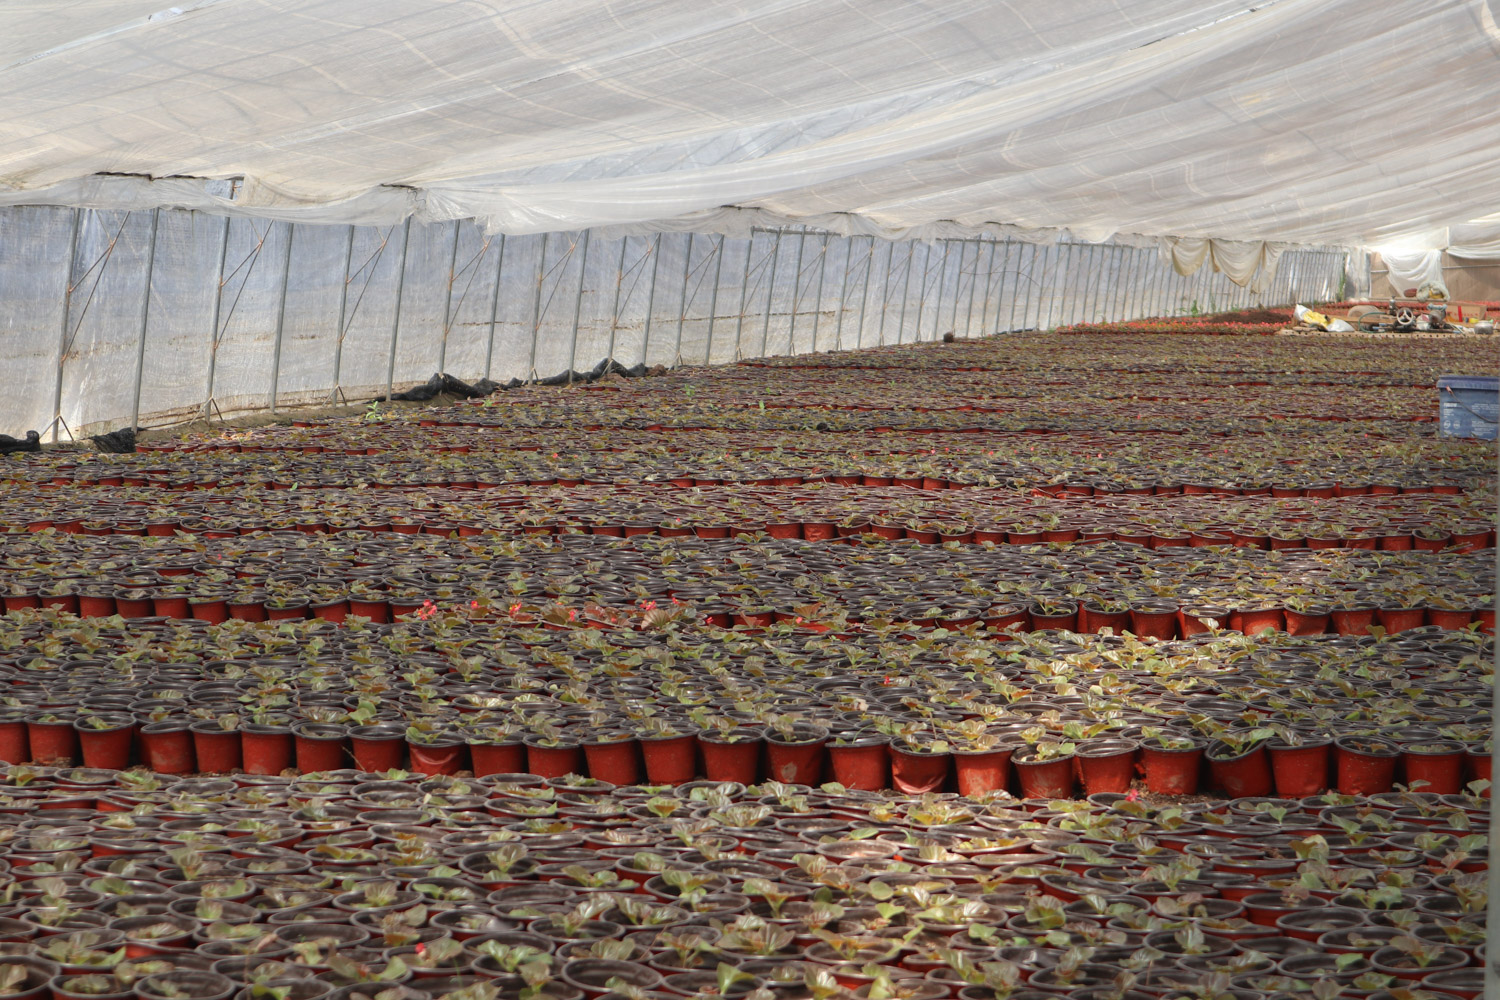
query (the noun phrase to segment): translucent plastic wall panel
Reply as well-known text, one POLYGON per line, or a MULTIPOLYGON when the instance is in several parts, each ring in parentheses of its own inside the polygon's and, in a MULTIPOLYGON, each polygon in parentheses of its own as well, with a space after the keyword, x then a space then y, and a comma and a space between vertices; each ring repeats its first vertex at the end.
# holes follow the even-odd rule
POLYGON ((742 276, 749 258, 750 240, 720 238, 718 255, 720 259, 714 263, 711 279, 715 283, 713 318, 705 344, 705 357, 708 363, 719 364, 731 362, 736 358, 736 333, 741 306, 742 276))
POLYGON ((74 263, 72 236, 78 212, 58 208, 23 208, 0 211, 0 373, 6 386, 6 403, 0 430, 16 437, 31 429, 41 430, 52 421, 57 362, 66 316, 65 302, 74 263))
POLYGON ((542 280, 535 347, 531 367, 538 377, 551 377, 568 371, 573 342, 575 308, 583 272, 584 232, 579 232, 553 234, 547 244, 547 251, 542 280))
POLYGON ((352 227, 304 226, 294 227, 284 309, 281 315, 280 350, 275 372, 275 391, 278 402, 306 402, 329 395, 341 306, 347 307, 345 270, 352 248, 352 227))
POLYGON ((842 350, 843 333, 857 322, 857 301, 854 297, 859 287, 859 270, 862 266, 864 241, 850 237, 831 240, 826 261, 824 307, 829 311, 826 321, 819 325, 817 346, 820 351, 842 350))
POLYGON ((402 291, 406 245, 406 224, 382 228, 356 227, 351 255, 351 268, 343 326, 336 349, 336 384, 342 392, 358 396, 384 391, 397 312, 398 289, 402 291))
POLYGON ((722 258, 720 248, 725 239, 721 236, 692 234, 689 240, 685 276, 679 310, 679 329, 676 357, 681 364, 702 364, 707 356, 710 320, 718 306, 716 292, 722 276, 722 258))
POLYGON ((58 373, 58 412, 64 414, 70 427, 107 419, 129 411, 134 399, 135 374, 146 293, 146 270, 152 254, 154 211, 132 212, 84 212, 78 234, 75 267, 79 269, 69 301, 63 370, 58 373))
POLYGON ((434 370, 461 373, 464 378, 476 378, 483 373, 489 342, 491 307, 494 301, 496 266, 501 252, 502 236, 487 235, 470 221, 459 223, 451 294, 448 298, 441 338, 436 355, 438 362, 434 370))
POLYGON ((873 274, 879 250, 883 242, 873 237, 853 237, 849 243, 848 281, 843 295, 844 309, 835 325, 835 347, 841 350, 859 348, 866 328, 873 274))
POLYGON ((437 371, 442 347, 446 314, 450 306, 450 274, 455 272, 459 224, 451 222, 441 224, 413 225, 407 250, 405 281, 401 305, 400 335, 396 343, 393 382, 398 385, 424 381, 437 371))
MULTIPOLYGON (((158 221, 140 389, 140 414, 200 412, 209 396, 207 383, 220 270, 228 219, 204 214, 163 210, 158 221)), ((129 411, 115 415, 126 420, 129 411)))
POLYGON ((287 273, 289 224, 249 219, 233 219, 230 224, 225 277, 216 341, 217 355, 213 362, 211 396, 220 408, 239 408, 269 405, 276 326, 287 273))
POLYGON ((623 270, 621 266, 622 251, 627 250, 624 239, 602 240, 595 235, 590 239, 585 260, 582 296, 578 303, 578 331, 576 344, 572 351, 574 359, 571 368, 580 371, 590 370, 609 354, 616 296, 623 270))

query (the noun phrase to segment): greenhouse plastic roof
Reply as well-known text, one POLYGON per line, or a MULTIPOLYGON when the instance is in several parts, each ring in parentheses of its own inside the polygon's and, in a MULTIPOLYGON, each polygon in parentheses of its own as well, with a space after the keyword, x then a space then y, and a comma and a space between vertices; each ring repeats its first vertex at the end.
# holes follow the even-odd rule
POLYGON ((1240 0, 1009 0, 532 0, 202 0, 169 9, 149 0, 5 0, 0 18, 0 203, 204 207, 316 223, 475 218, 491 230, 522 233, 605 227, 730 229, 747 221, 803 221, 839 231, 922 236, 936 225, 1070 232, 1081 239, 1164 235, 1422 250, 1449 245, 1449 228, 1464 226, 1464 243, 1500 247, 1500 223, 1478 223, 1500 206, 1500 173, 1493 141, 1500 118, 1498 0, 1240 0))

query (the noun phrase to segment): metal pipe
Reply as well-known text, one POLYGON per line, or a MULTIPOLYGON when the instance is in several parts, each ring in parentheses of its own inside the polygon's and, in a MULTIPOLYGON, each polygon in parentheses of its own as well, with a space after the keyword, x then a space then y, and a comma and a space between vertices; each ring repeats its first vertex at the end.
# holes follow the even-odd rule
POLYGON ((493 352, 496 326, 498 315, 498 302, 500 295, 506 240, 504 233, 499 235, 499 245, 497 255, 497 262, 489 321, 489 330, 485 366, 485 379, 491 378, 493 352))
POLYGON ((617 279, 610 325, 606 363, 605 370, 606 374, 613 365, 620 306, 620 296, 623 283, 624 265, 628 244, 629 236, 621 238, 620 258, 617 269, 617 279))
MULTIPOLYGON (((783 233, 778 228, 772 254, 766 309, 763 324, 763 335, 759 354, 762 358, 767 356, 769 327, 775 292, 776 271, 779 263, 779 252, 783 233)), ((795 298, 795 279, 794 281, 794 300, 795 298)))
POLYGON ((581 314, 581 302, 583 295, 586 276, 587 260, 591 230, 585 229, 583 233, 578 289, 575 298, 575 305, 570 344, 570 351, 568 367, 568 384, 572 385, 574 372, 576 367, 576 347, 581 314))
MULTIPOLYGON (((930 263, 932 249, 930 244, 924 244, 924 264, 919 276, 919 285, 918 308, 916 316, 915 327, 914 344, 922 341, 922 319, 928 292, 927 280, 931 270, 930 263)), ((940 280, 939 295, 941 296, 942 281, 945 276, 945 267, 941 267, 939 275, 940 280)), ((945 261, 948 254, 948 248, 945 242, 945 261)), ((935 320, 935 337, 938 323, 935 320)), ((904 314, 902 327, 904 331, 904 314)))
POLYGON ((53 445, 59 441, 58 423, 61 412, 61 402, 65 361, 68 345, 68 324, 73 286, 73 273, 77 251, 82 209, 75 208, 71 230, 70 251, 67 260, 61 322, 58 360, 57 364, 51 432, 53 445))
POLYGON ((283 266, 281 288, 273 349, 270 411, 274 416, 276 412, 279 386, 279 373, 282 349, 285 315, 290 276, 290 264, 294 233, 296 229, 295 224, 287 222, 286 244, 283 256, 283 266))
POLYGON ((793 272, 793 281, 792 298, 789 321, 787 356, 795 355, 795 327, 798 307, 801 297, 802 263, 804 257, 807 232, 805 228, 800 232, 793 272))
POLYGON ((352 252, 355 228, 352 224, 347 229, 346 250, 343 281, 340 291, 339 317, 336 329, 335 352, 333 367, 333 389, 330 395, 330 400, 340 394, 341 360, 343 342, 347 332, 345 328, 348 287, 351 281, 350 270, 352 263, 352 252))
POLYGON ((734 360, 742 359, 742 333, 747 305, 748 287, 748 281, 753 256, 754 242, 754 229, 747 241, 745 252, 745 264, 742 279, 741 293, 736 323, 736 342, 734 360))
POLYGON ((444 315, 438 362, 438 373, 444 373, 446 368, 446 352, 451 329, 452 317, 452 293, 456 278, 455 273, 461 223, 458 219, 453 222, 454 230, 450 256, 450 266, 448 272, 444 315))
POLYGON ((889 302, 891 279, 895 246, 895 242, 889 242, 886 275, 881 287, 882 303, 880 322, 878 326, 878 341, 877 346, 884 346, 884 329, 886 316, 889 310, 889 302))
POLYGON ((688 282, 690 271, 692 255, 696 234, 689 233, 689 242, 685 256, 682 278, 682 290, 674 353, 673 368, 681 365, 681 346, 688 295, 688 282))
POLYGON ((550 233, 543 233, 542 243, 538 256, 537 274, 535 284, 533 315, 533 333, 529 354, 526 379, 529 383, 537 378, 535 363, 536 352, 542 313, 542 289, 545 277, 546 256, 550 233))
POLYGON ((824 234, 822 238, 822 246, 818 254, 819 269, 816 290, 814 294, 813 326, 811 352, 817 354, 823 290, 827 261, 827 252, 831 236, 824 234))
MULTIPOLYGON (((988 331, 988 316, 991 291, 996 273, 995 268, 995 260, 997 248, 999 244, 997 240, 988 240, 989 257, 984 269, 985 287, 985 294, 982 300, 982 308, 979 328, 982 334, 988 331)), ((972 331, 972 293, 971 298, 967 329, 972 331)), ((978 254, 976 254, 976 265, 975 284, 979 276, 978 265, 978 254)), ((997 303, 997 326, 998 324, 998 301, 997 303)))
POLYGON ((901 303, 901 312, 898 321, 898 338, 896 343, 899 347, 904 341, 904 326, 909 298, 910 281, 914 267, 914 257, 917 243, 908 241, 909 251, 903 276, 903 291, 901 303))
MULTIPOLYGON (((1011 305, 1007 322, 1006 332, 1016 331, 1015 313, 1018 300, 1024 303, 1021 315, 1021 323, 1025 327, 1030 304, 1032 282, 1030 274, 1021 270, 1022 262, 1028 248, 1032 250, 1031 257, 1034 264, 1035 256, 1035 245, 1028 243, 1015 243, 1013 254, 1008 246, 1006 257, 1006 271, 1010 268, 1009 260, 1013 255, 1015 260, 1014 269, 1015 277, 1011 293, 1011 305), (1019 293, 1022 288, 1021 281, 1025 279, 1024 288, 1025 296, 1023 300, 1019 293)), ((999 303, 1004 301, 1003 295, 997 295, 997 328, 999 303)), ((1002 272, 1002 290, 1006 274, 1002 272)))
POLYGON ((650 286, 648 290, 648 297, 642 349, 640 364, 647 364, 649 357, 649 343, 654 317, 654 305, 662 246, 663 233, 658 233, 652 247, 652 268, 650 286))
POLYGON ((228 239, 231 219, 225 216, 219 255, 216 294, 211 319, 211 350, 209 362, 208 383, 203 413, 206 419, 209 415, 213 404, 216 372, 216 358, 220 339, 219 320, 221 314, 228 239))
POLYGON ((135 377, 131 424, 133 432, 139 430, 139 419, 142 390, 144 360, 154 268, 154 262, 159 224, 160 208, 153 209, 150 238, 147 257, 145 283, 136 358, 135 377))
POLYGON ((411 222, 411 217, 407 216, 403 229, 403 239, 398 268, 398 276, 388 366, 388 377, 385 398, 389 401, 393 388, 393 382, 399 336, 400 322, 411 222))
POLYGON ((852 237, 845 237, 845 244, 846 259, 842 277, 835 335, 835 351, 842 351, 842 330, 846 308, 849 277, 853 262, 854 245, 852 237))
POLYGON ((876 238, 872 235, 870 239, 870 249, 866 259, 866 263, 862 288, 857 343, 856 348, 862 347, 863 334, 865 326, 869 287, 872 274, 876 238))
MULTIPOLYGON (((970 276, 970 291, 967 305, 964 337, 968 337, 972 331, 973 323, 973 308, 979 273, 979 260, 983 253, 983 243, 975 241, 976 251, 973 267, 975 272, 970 276)), ((956 329, 956 303, 955 301, 954 318, 954 324, 956 329)), ((990 247, 993 248, 993 241, 984 241, 989 243, 990 247)), ((962 274, 962 257, 961 255, 960 268, 962 274)))
POLYGON ((720 234, 718 246, 712 251, 716 254, 714 283, 712 287, 704 362, 705 366, 711 365, 714 333, 716 318, 717 301, 722 272, 724 244, 726 237, 720 234))

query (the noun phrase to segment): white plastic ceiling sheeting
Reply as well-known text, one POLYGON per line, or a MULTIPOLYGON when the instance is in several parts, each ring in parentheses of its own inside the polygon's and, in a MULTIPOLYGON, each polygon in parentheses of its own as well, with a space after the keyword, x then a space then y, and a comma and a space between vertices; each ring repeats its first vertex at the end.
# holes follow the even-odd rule
POLYGON ((237 211, 318 223, 475 218, 492 231, 528 233, 600 227, 683 228, 720 221, 725 205, 752 210, 758 219, 848 221, 835 230, 923 236, 934 223, 999 224, 1101 240, 1116 234, 1425 249, 1444 244, 1448 228, 1491 214, 1500 197, 1492 138, 1500 119, 1495 0, 1269 0, 1250 10, 1248 0, 1009 0, 569 0, 203 0, 168 9, 144 0, 5 0, 0 22, 0 203, 83 203, 103 189, 118 207, 194 204, 211 197, 191 181, 121 186, 93 175, 246 179, 235 194, 237 211))

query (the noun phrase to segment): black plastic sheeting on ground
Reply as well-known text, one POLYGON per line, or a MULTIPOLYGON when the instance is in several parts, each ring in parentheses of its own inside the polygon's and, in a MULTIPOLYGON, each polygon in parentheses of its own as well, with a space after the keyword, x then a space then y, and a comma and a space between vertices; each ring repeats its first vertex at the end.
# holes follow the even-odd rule
POLYGON ((7 435, 0 434, 0 454, 9 454, 19 452, 37 452, 41 451, 40 435, 36 430, 27 431, 24 438, 17 438, 7 435))

